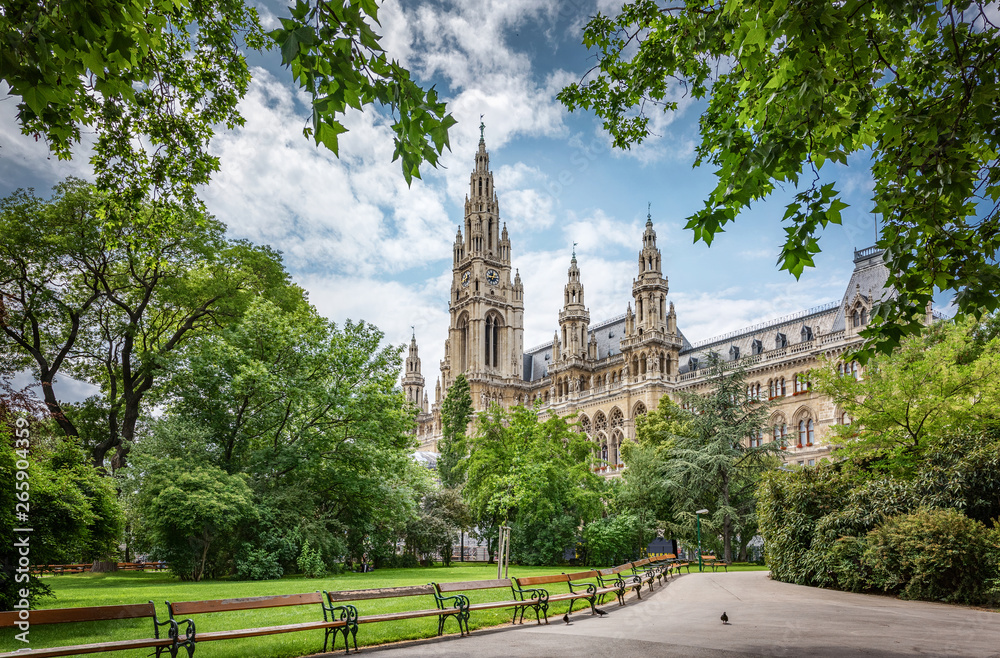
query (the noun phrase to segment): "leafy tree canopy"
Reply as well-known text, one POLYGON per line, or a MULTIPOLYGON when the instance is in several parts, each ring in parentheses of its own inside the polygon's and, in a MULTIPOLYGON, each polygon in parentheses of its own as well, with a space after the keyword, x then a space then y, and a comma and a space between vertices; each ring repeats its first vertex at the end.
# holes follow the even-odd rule
POLYGON ((816 371, 813 376, 818 389, 833 400, 847 416, 848 422, 833 427, 841 445, 837 453, 864 467, 903 476, 912 475, 919 462, 927 457, 929 447, 958 432, 976 432, 999 423, 1000 391, 995 383, 1000 380, 1000 322, 995 316, 982 321, 941 322, 927 328, 923 335, 907 338, 896 352, 871 359, 858 378, 844 374, 833 364, 816 371))
POLYGON ((244 51, 278 47, 296 82, 313 98, 312 123, 305 133, 338 154, 338 135, 346 131, 341 119, 349 107, 386 106, 394 113, 395 153, 408 183, 419 175, 418 166, 425 161, 433 165, 448 144, 448 128, 455 123, 433 88, 425 91, 411 79, 409 73, 384 51, 373 28, 378 25, 376 0, 295 1, 278 29, 265 35, 255 8, 243 0, 172 1, 168 0, 71 0, 54 3, 11 0, 0 13, 0 78, 18 99, 18 120, 24 134, 45 138, 53 154, 69 159, 84 130, 94 130, 96 142, 92 158, 98 184, 130 209, 152 198, 191 204, 197 186, 206 183, 219 166, 218 158, 209 152, 209 143, 217 127, 233 128, 244 123, 237 107, 251 83, 244 51))
POLYGON ((748 397, 744 372, 741 368, 728 366, 715 357, 709 361, 711 390, 705 394, 690 393, 683 396, 692 409, 687 423, 679 424, 686 432, 674 436, 674 446, 670 452, 665 468, 668 490, 673 499, 675 527, 689 537, 694 535, 695 510, 704 507, 711 512, 701 520, 707 529, 722 536, 725 560, 732 561, 732 539, 738 534, 744 545, 755 533, 755 488, 762 473, 778 465, 781 461, 775 456, 778 446, 772 442, 750 447, 748 440, 763 431, 769 414, 769 404, 748 397))
POLYGON ((48 410, 67 436, 82 436, 96 465, 102 466, 108 452, 113 452, 112 467, 121 467, 132 442, 146 395, 156 389, 170 359, 189 343, 238 319, 250 300, 262 295, 284 305, 303 304, 301 290, 290 284, 276 252, 225 238, 223 224, 192 209, 170 209, 171 223, 152 231, 139 212, 115 223, 107 222, 102 211, 105 197, 83 181, 71 179, 57 186, 55 195, 48 202, 20 189, 0 202, 0 348, 21 355, 41 385, 48 410), (74 422, 74 410, 59 403, 54 384, 61 371, 101 387, 101 396, 81 408, 84 424, 95 432, 84 436, 74 422))
POLYGON ((462 483, 465 477, 460 466, 468 451, 466 433, 474 412, 469 384, 464 374, 459 374, 449 388, 441 407, 442 431, 442 438, 439 442, 438 470, 443 486, 453 487, 462 483))
POLYGON ((488 410, 480 414, 463 469, 468 475, 463 492, 473 520, 481 531, 507 523, 515 529, 512 534, 513 558, 528 564, 554 564, 560 562, 566 549, 574 547, 578 530, 585 522, 598 518, 603 512, 602 496, 604 487, 602 479, 592 472, 593 462, 592 446, 583 434, 573 430, 565 418, 553 416, 541 422, 536 409, 517 406, 509 411, 492 404, 488 410))
POLYGON ((818 235, 827 225, 839 223, 845 205, 833 183, 823 183, 819 170, 828 162, 846 164, 850 155, 870 156, 874 207, 883 224, 880 240, 898 298, 877 306, 861 357, 895 348, 904 335, 915 333, 935 290, 952 291, 960 315, 998 309, 1000 226, 1000 133, 996 129, 1000 32, 984 1, 962 2, 783 0, 777 2, 696 0, 682 3, 639 0, 625 4, 615 18, 599 14, 586 25, 583 43, 598 52, 593 77, 564 89, 559 96, 567 107, 593 109, 621 149, 641 142, 650 135, 649 111, 673 111, 682 92, 708 101, 701 118, 696 164, 715 166, 718 185, 686 225, 707 244, 744 210, 786 184, 798 190, 784 215, 786 238, 779 257, 780 266, 798 277, 819 250, 818 235))

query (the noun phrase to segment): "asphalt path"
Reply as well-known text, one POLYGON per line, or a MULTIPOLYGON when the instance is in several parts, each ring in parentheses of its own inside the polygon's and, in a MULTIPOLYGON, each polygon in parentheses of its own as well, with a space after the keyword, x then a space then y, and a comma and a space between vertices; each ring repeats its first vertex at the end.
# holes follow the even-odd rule
MULTIPOLYGON (((468 638, 447 637, 361 649, 361 653, 385 658, 418 657, 507 658, 521 656, 626 656, 636 658, 657 656, 712 657, 773 656, 960 656, 1000 658, 1000 613, 939 603, 902 601, 890 597, 856 594, 778 583, 759 572, 684 574, 663 585, 655 585, 653 593, 645 592, 641 601, 630 595, 624 608, 612 602, 600 607, 611 613, 604 617, 591 616, 588 612, 575 613, 567 626, 560 617, 551 618, 548 625, 529 623, 474 631, 468 638), (726 611, 730 622, 724 625, 719 618, 726 611)), ((342 651, 323 656, 344 655, 342 651)))

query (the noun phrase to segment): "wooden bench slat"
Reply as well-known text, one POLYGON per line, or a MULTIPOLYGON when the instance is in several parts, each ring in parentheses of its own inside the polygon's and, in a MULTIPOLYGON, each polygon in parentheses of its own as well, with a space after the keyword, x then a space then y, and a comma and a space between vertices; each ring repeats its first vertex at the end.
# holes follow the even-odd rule
POLYGON ((420 594, 434 595, 434 589, 433 585, 424 585, 422 586, 408 586, 404 587, 341 591, 328 591, 329 601, 345 602, 389 598, 422 595, 420 594))
POLYGON ((469 609, 470 611, 509 607, 517 607, 532 606, 538 601, 529 599, 524 601, 499 601, 470 604, 469 609))
POLYGON ((322 603, 322 594, 317 592, 303 594, 281 595, 203 601, 193 601, 171 602, 170 607, 175 615, 182 615, 267 608, 300 605, 314 603, 322 603))
POLYGON ((598 572, 594 570, 579 572, 569 574, 565 574, 570 581, 585 580, 591 578, 596 578, 598 572))
POLYGON ((505 587, 511 587, 511 579, 501 579, 499 580, 469 581, 446 583, 436 583, 440 592, 452 592, 487 589, 505 587))
MULTIPOLYGON (((152 603, 139 604, 85 607, 81 608, 64 608, 31 610, 29 622, 33 625, 37 625, 65 622, 104 621, 106 620, 127 619, 153 617, 156 609, 152 603)), ((19 616, 18 611, 5 611, 0 613, 0 628, 13 627, 19 616)))
POLYGON ((168 646, 174 641, 168 638, 154 639, 150 638, 139 640, 126 640, 107 642, 96 644, 68 646, 17 651, 0 653, 0 658, 15 658, 43 656, 68 656, 134 648, 135 649, 151 648, 159 646, 168 646))
POLYGON ((514 579, 518 585, 523 587, 526 586, 556 583, 565 583, 568 579, 565 574, 558 574, 560 575, 540 576, 521 578, 516 578, 514 579))
POLYGON ((457 611, 454 609, 434 609, 432 610, 406 611, 390 613, 385 613, 358 617, 358 623, 369 623, 402 619, 406 619, 433 616, 439 616, 445 614, 453 614, 457 611))
POLYGON ((344 621, 337 620, 325 622, 306 622, 279 626, 204 632, 197 632, 196 637, 196 642, 242 638, 276 634, 280 633, 341 627, 345 625, 344 621))

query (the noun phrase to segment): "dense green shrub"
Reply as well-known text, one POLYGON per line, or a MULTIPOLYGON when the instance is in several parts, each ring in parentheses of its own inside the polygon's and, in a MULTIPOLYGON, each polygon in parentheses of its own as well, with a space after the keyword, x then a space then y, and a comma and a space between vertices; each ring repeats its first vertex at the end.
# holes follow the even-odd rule
POLYGON ((247 549, 236 558, 236 577, 242 580, 271 580, 281 578, 283 573, 278 554, 262 549, 247 549))
POLYGON ((310 578, 316 578, 325 576, 327 571, 322 555, 318 549, 311 548, 308 542, 305 542, 296 562, 300 572, 310 578))
POLYGON ((583 534, 587 563, 594 566, 608 566, 620 564, 636 558, 644 547, 641 541, 643 537, 648 536, 650 529, 644 528, 638 515, 630 512, 623 512, 616 515, 596 520, 586 525, 583 534))
POLYGON ((403 552, 405 553, 393 554, 380 561, 379 566, 386 568, 416 568, 420 566, 420 561, 413 553, 403 552))
POLYGON ((925 509, 910 514, 894 517, 869 533, 863 560, 871 574, 872 584, 883 591, 895 593, 906 599, 922 599, 966 603, 980 603, 988 598, 989 580, 996 577, 996 563, 991 558, 990 534, 982 524, 953 509, 925 509))
POLYGON ((813 550, 817 525, 822 518, 842 507, 848 494, 855 483, 851 478, 842 474, 836 466, 824 463, 816 467, 792 472, 775 471, 764 474, 758 489, 757 513, 760 533, 764 539, 766 560, 773 579, 804 585, 829 585, 828 569, 822 555, 813 550))

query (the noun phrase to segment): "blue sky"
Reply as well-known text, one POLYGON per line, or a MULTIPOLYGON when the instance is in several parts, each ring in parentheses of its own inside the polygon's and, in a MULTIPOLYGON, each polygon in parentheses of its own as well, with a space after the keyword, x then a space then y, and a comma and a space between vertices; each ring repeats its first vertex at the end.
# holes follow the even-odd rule
MULTIPOLYGON (((392 156, 391 119, 371 110, 348 117, 339 160, 301 136, 308 119, 307 106, 274 52, 251 57, 255 80, 240 109, 248 121, 240 131, 219 131, 211 147, 221 158, 222 169, 201 193, 211 211, 228 225, 232 236, 270 244, 283 252, 287 267, 321 313, 334 320, 362 318, 377 324, 394 344, 407 341, 414 325, 429 391, 433 391, 447 330, 452 241, 460 221, 483 113, 501 212, 512 240, 513 260, 525 283, 525 347, 550 341, 554 330, 574 241, 593 323, 620 314, 627 306, 649 203, 681 330, 694 342, 842 297, 852 266, 853 249, 872 245, 876 233, 870 198, 871 179, 863 157, 822 173, 845 193, 844 225, 827 230, 816 268, 797 281, 774 265, 783 236, 780 220, 792 191, 787 189, 744 215, 708 249, 683 228, 685 218, 699 208, 715 181, 709 168, 692 169, 700 104, 679 96, 679 111, 655 118, 656 137, 630 152, 614 150, 596 118, 587 113, 569 114, 553 97, 566 84, 580 79, 595 61, 580 43, 586 16, 616 9, 611 1, 542 0, 421 2, 389 0, 381 8, 383 45, 424 83, 436 84, 458 122, 451 135, 452 151, 408 189, 392 156)), ((0 94, 0 194, 31 185, 41 194, 67 174, 89 177, 85 147, 70 164, 49 158, 44 145, 19 134, 14 118, 15 100, 0 94)), ((273 25, 284 9, 279 3, 259 5, 265 24, 273 25)))

